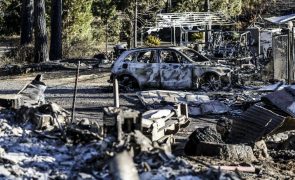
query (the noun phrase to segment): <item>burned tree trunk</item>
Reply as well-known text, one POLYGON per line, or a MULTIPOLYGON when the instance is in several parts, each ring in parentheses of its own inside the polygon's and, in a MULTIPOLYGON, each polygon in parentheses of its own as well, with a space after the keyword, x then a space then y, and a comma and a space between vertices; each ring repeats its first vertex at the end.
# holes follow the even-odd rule
POLYGON ((50 55, 50 60, 58 60, 62 58, 62 0, 52 0, 51 5, 52 3, 51 16, 51 37, 50 48, 50 52, 49 57, 50 55))
POLYGON ((22 0, 21 10, 22 15, 21 16, 21 45, 24 45, 29 44, 32 42, 33 26, 33 0, 22 0))
POLYGON ((48 61, 49 59, 48 54, 47 37, 46 28, 45 9, 45 1, 43 0, 34 0, 34 15, 35 37, 35 56, 34 60, 36 63, 48 61))

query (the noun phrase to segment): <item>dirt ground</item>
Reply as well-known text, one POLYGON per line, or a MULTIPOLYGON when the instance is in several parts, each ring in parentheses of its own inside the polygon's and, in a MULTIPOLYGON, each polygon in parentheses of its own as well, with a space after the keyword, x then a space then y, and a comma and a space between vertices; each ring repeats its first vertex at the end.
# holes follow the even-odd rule
MULTIPOLYGON (((80 73, 80 77, 78 85, 78 91, 76 105, 76 117, 80 119, 85 118, 96 120, 100 123, 102 122, 102 108, 114 105, 113 104, 112 84, 106 82, 109 78, 110 72, 105 70, 92 69, 94 70, 82 70, 80 73)), ((47 89, 45 93, 47 100, 58 104, 70 111, 72 106, 75 77, 75 70, 69 70, 67 71, 61 71, 43 72, 44 77, 44 81, 47 85, 47 89)), ((183 154, 183 147, 188 137, 197 127, 212 126, 216 125, 216 117, 192 118, 189 126, 176 135, 176 154, 190 162, 195 169, 202 170, 214 165, 247 165, 250 163, 244 162, 231 162, 222 160, 212 157, 188 157, 183 154)), ((251 164, 256 167, 256 173, 239 173, 241 178, 248 179, 295 179, 295 164, 294 159, 278 159, 259 161, 251 164)), ((0 77, 0 94, 9 94, 16 93, 24 86, 32 80, 39 73, 32 73, 18 76, 6 76, 0 77)), ((143 111, 144 107, 136 97, 134 93, 120 93, 120 105, 137 109, 143 111)))

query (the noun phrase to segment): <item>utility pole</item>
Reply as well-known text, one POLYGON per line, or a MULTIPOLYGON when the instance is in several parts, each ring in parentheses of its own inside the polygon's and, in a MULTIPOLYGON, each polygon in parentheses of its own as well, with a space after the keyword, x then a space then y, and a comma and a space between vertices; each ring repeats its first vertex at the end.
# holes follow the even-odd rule
POLYGON ((294 37, 293 34, 293 23, 290 21, 288 24, 288 28, 287 30, 288 34, 287 38, 288 36, 287 47, 287 61, 288 71, 287 69, 288 75, 288 84, 291 84, 294 80, 294 74, 293 70, 294 66, 293 51, 294 51, 293 48, 294 37))
POLYGON ((167 0, 166 9, 167 13, 169 13, 170 12, 172 8, 172 4, 171 0, 167 0))
POLYGON ((134 18, 134 42, 133 47, 136 48, 137 46, 137 18, 138 12, 136 11, 138 11, 137 7, 138 9, 137 4, 138 6, 137 0, 135 0, 135 10, 134 15, 135 13, 134 18))
POLYGON ((105 36, 106 34, 105 41, 106 41, 105 46, 105 51, 107 58, 108 56, 108 20, 106 20, 106 24, 105 29, 106 29, 105 36))
MULTIPOLYGON (((208 43, 210 39, 211 35, 211 21, 209 18, 208 25, 206 25, 205 30, 206 28, 205 33, 205 41, 207 47, 208 45, 208 43)), ((204 8, 205 12, 208 12, 209 14, 210 10, 210 0, 205 0, 204 8)))

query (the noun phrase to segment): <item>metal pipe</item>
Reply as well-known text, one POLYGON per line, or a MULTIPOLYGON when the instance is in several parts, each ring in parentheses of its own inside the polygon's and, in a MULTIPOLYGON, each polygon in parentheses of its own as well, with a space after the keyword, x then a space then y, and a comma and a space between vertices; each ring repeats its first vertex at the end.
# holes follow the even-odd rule
POLYGON ((122 128, 122 124, 123 118, 122 120, 123 116, 122 113, 123 113, 121 110, 117 116, 117 123, 116 121, 117 129, 117 140, 119 143, 120 145, 122 142, 122 137, 123 133, 122 128))
POLYGON ((295 79, 294 74, 295 76, 294 72, 295 60, 295 43, 294 45, 295 41, 295 28, 293 27, 292 26, 292 30, 291 45, 292 43, 291 48, 292 48, 291 51, 291 56, 292 62, 291 60, 292 65, 292 69, 291 70, 292 74, 292 78, 293 82, 295 80, 294 77, 295 79))
POLYGON ((288 66, 287 71, 287 76, 288 84, 291 84, 291 71, 292 73, 291 68, 291 42, 290 37, 291 39, 290 30, 291 29, 288 29, 288 33, 287 38, 288 38, 287 43, 287 68, 288 66))
POLYGON ((77 91, 78 82, 79 74, 80 66, 80 62, 79 60, 76 74, 75 84, 74 91, 73 100, 72 107, 71 122, 72 123, 73 123, 75 116, 75 106, 77 91))
POLYGON ((118 81, 116 77, 114 77, 113 82, 113 89, 114 103, 114 107, 119 108, 119 86, 118 81))
POLYGON ((143 47, 143 26, 141 29, 141 47, 143 47))
POLYGON ((106 48, 105 51, 107 58, 108 56, 108 20, 106 23, 106 28, 105 26, 106 30, 106 33, 105 31, 106 35, 105 40, 106 41, 105 44, 106 42, 105 47, 106 48))
POLYGON ((174 41, 173 45, 176 46, 176 28, 174 22, 173 25, 173 34, 174 38, 173 36, 174 41))
POLYGON ((134 14, 135 12, 134 21, 134 48, 138 47, 137 46, 137 19, 138 11, 137 7, 138 9, 137 4, 138 6, 137 0, 135 0, 135 10, 134 14))

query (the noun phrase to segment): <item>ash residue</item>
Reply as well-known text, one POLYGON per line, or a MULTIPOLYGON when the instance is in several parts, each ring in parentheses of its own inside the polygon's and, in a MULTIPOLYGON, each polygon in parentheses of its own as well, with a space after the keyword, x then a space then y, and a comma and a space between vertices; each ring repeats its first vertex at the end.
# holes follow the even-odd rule
POLYGON ((206 126, 208 127, 201 128, 197 128, 189 137, 189 139, 185 147, 185 153, 188 155, 194 155, 197 150, 198 144, 201 142, 205 142, 220 143, 224 143, 222 139, 220 134, 214 129, 212 127, 206 126))
POLYGON ((269 153, 272 158, 277 159, 285 159, 283 160, 294 159, 295 157, 295 136, 294 131, 288 131, 290 132, 282 133, 278 134, 268 138, 267 144, 269 149, 269 153))
MULTIPOLYGON (((112 175, 109 168, 109 163, 120 149, 126 149, 132 152, 132 148, 130 149, 131 142, 126 141, 123 146, 118 144, 114 137, 110 136, 100 140, 83 141, 83 144, 79 143, 72 144, 72 140, 65 141, 57 130, 53 130, 45 132, 34 131, 34 126, 29 122, 19 125, 13 121, 15 114, 6 112, 0 112, 0 171, 0 177, 7 179, 27 178, 42 179, 53 179, 57 178, 62 179, 75 179, 79 178, 96 179, 112 179, 112 175)), ((166 179, 186 175, 188 176, 196 174, 190 165, 180 158, 176 158, 171 154, 157 148, 150 151, 142 151, 134 156, 135 165, 138 170, 140 177, 160 177, 166 179)))

